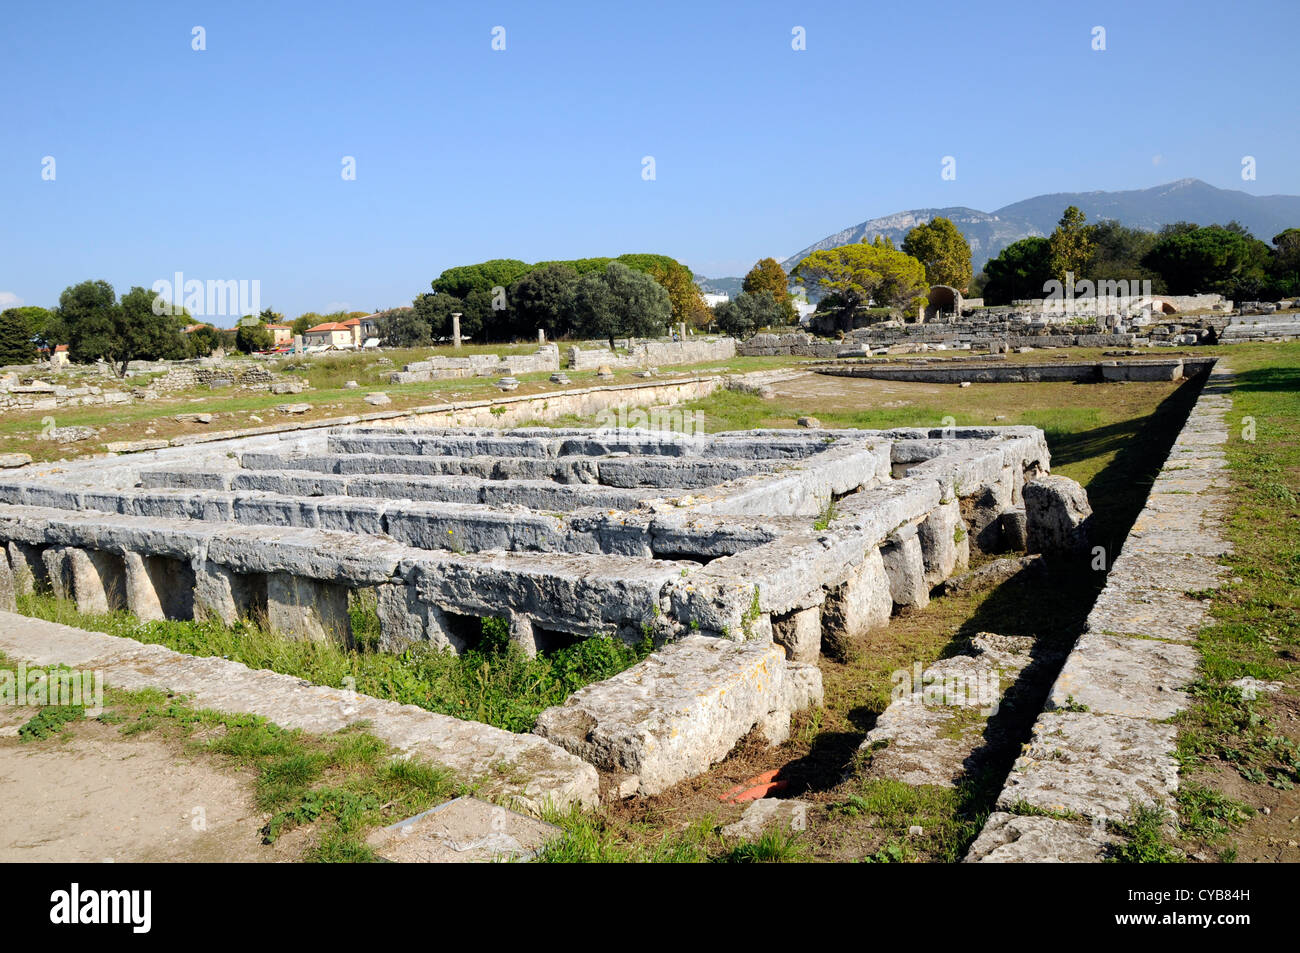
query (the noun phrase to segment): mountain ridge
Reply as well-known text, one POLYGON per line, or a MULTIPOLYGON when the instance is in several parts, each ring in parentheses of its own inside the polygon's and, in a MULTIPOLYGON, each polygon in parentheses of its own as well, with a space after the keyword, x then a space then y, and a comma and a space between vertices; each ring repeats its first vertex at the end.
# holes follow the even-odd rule
POLYGON ((782 262, 787 273, 809 253, 884 235, 899 245, 910 229, 937 216, 949 217, 970 243, 975 272, 1013 242, 1029 237, 1050 235, 1066 206, 1078 205, 1091 224, 1103 219, 1116 219, 1126 226, 1154 231, 1167 224, 1187 220, 1204 226, 1237 220, 1265 243, 1284 228, 1300 226, 1300 196, 1279 195, 1257 196, 1238 190, 1221 189, 1194 178, 1185 178, 1144 189, 1135 190, 1046 193, 1015 202, 989 212, 962 206, 905 210, 858 223, 811 244, 782 262))

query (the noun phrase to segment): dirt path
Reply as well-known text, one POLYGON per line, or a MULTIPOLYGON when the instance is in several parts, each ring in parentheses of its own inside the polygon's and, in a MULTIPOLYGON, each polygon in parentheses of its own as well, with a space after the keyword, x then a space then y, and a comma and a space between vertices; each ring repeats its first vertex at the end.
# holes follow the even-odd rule
POLYGON ((253 805, 251 774, 225 770, 201 757, 190 757, 179 744, 145 735, 123 736, 116 727, 93 721, 83 721, 48 739, 23 743, 16 735, 17 728, 31 716, 31 708, 6 708, 0 712, 0 862, 140 862, 163 861, 242 862, 295 860, 301 846, 295 838, 283 838, 274 847, 262 845, 260 830, 267 818, 253 805))

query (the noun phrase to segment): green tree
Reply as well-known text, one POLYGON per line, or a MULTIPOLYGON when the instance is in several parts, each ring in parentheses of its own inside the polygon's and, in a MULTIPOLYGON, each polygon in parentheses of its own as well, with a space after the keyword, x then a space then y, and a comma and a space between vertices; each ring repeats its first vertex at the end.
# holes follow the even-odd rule
POLYGON ((1085 224, 1086 215, 1075 206, 1069 206, 1065 210, 1049 240, 1051 276, 1065 284, 1067 273, 1072 273, 1077 281, 1081 277, 1093 252, 1092 229, 1085 224))
POLYGON ((1098 281, 1109 280, 1134 282, 1151 281, 1153 292, 1164 292, 1163 283, 1158 274, 1142 265, 1142 259, 1158 240, 1156 233, 1125 226, 1114 220, 1103 220, 1093 226, 1091 235, 1094 245, 1093 251, 1081 275, 1075 276, 1098 281))
POLYGON ((87 281, 68 288, 61 294, 58 315, 68 342, 70 360, 82 363, 104 360, 110 363, 118 375, 124 377, 130 361, 136 359, 150 360, 181 357, 188 351, 181 333, 186 316, 168 314, 165 308, 155 308, 156 293, 138 286, 134 287, 118 303, 112 286, 104 281, 87 281))
POLYGON ((929 222, 915 227, 909 231, 902 244, 902 251, 922 262, 925 268, 926 280, 930 285, 947 285, 965 293, 972 277, 971 251, 967 241, 951 220, 944 217, 936 217, 929 222))
POLYGON ((452 331, 451 313, 465 313, 465 304, 461 299, 449 294, 428 293, 417 297, 412 305, 417 317, 429 328, 431 339, 450 337, 452 331))
POLYGON ((802 260, 792 272, 792 277, 801 284, 809 284, 831 297, 838 310, 838 321, 842 330, 851 330, 859 311, 874 301, 880 305, 907 311, 927 289, 924 265, 916 259, 894 248, 891 242, 878 236, 873 243, 862 242, 814 252, 802 260))
POLYGON ((558 338, 569 334, 572 328, 574 295, 579 278, 577 271, 569 265, 556 263, 539 267, 515 281, 509 288, 508 296, 517 333, 524 335, 539 328, 545 330, 549 338, 558 338))
POLYGON ((66 342, 66 337, 56 312, 37 306, 20 306, 11 309, 24 319, 32 336, 39 345, 49 347, 66 342))
POLYGON ((770 290, 765 289, 757 292, 742 291, 734 298, 715 307, 714 314, 718 328, 724 333, 739 338, 749 336, 758 328, 786 323, 786 312, 770 290))
POLYGON ((1272 238, 1274 253, 1270 273, 1271 282, 1279 297, 1290 297, 1300 294, 1300 228, 1288 228, 1272 238))
POLYGON ((35 360, 36 354, 33 330, 25 314, 19 308, 11 308, 0 313, 0 365, 11 365, 28 364, 35 360))
POLYGON ((435 294, 448 294, 465 301, 474 290, 490 292, 493 287, 506 288, 533 268, 528 263, 512 259, 497 259, 475 264, 445 269, 431 284, 435 294))
POLYGON ((314 312, 308 312, 301 315, 291 323, 291 333, 296 336, 305 334, 307 330, 323 322, 321 316, 314 312))
POLYGON ((202 324, 186 334, 189 355, 195 357, 208 357, 221 345, 221 337, 218 331, 212 325, 202 324))
POLYGON ((269 349, 273 345, 274 337, 263 321, 249 316, 241 320, 236 330, 235 339, 235 346, 242 353, 248 354, 269 349))
POLYGON ((1031 236, 1016 242, 1006 248, 995 258, 986 263, 984 270, 986 277, 983 289, 984 300, 990 305, 1004 305, 1016 300, 1039 298, 1044 295, 1046 283, 1052 280, 1051 251, 1049 239, 1031 236))
POLYGON ((1270 262, 1268 246, 1240 231, 1216 225, 1164 233, 1142 260, 1143 265, 1159 273, 1171 294, 1221 293, 1230 296, 1254 297, 1264 287, 1270 262))
MULTIPOLYGON (((416 305, 411 307, 391 309, 382 313, 377 317, 378 333, 384 345, 390 347, 417 347, 432 344, 433 333, 427 312, 422 313, 416 305)), ((430 298, 447 296, 426 295, 430 298)))
POLYGON ((797 315, 789 289, 789 278, 778 262, 770 256, 759 260, 746 275, 742 283, 743 292, 757 294, 766 291, 770 292, 780 308, 784 320, 770 323, 793 323, 796 319, 797 315))
POLYGON ((672 315, 668 292, 650 276, 618 262, 610 262, 603 272, 591 272, 583 276, 576 285, 574 296, 575 331, 585 336, 608 339, 612 347, 616 336, 648 337, 663 334, 672 315))

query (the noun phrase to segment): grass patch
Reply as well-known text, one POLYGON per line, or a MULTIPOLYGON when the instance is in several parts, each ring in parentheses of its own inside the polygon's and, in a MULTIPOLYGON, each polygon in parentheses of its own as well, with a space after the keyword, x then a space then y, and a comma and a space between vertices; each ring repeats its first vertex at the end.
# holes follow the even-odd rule
POLYGON ((212 621, 141 621, 128 613, 89 614, 78 612, 74 603, 47 595, 20 595, 18 611, 29 616, 160 645, 195 656, 217 656, 304 679, 316 684, 351 689, 361 693, 518 732, 531 730, 540 711, 560 703, 583 685, 607 679, 645 658, 653 648, 650 639, 632 647, 612 637, 592 637, 563 648, 529 657, 509 640, 506 623, 500 619, 484 619, 478 645, 460 655, 417 645, 399 654, 376 651, 377 627, 372 605, 363 597, 350 603, 350 614, 360 636, 357 650, 347 650, 329 643, 285 639, 246 619, 231 627, 212 621))
POLYGON ((1177 753, 1185 779, 1178 798, 1184 839, 1214 843, 1257 818, 1233 794, 1255 803, 1268 799, 1264 791, 1246 796, 1252 787, 1286 793, 1300 783, 1300 740, 1279 714, 1296 708, 1300 685, 1300 459, 1300 342, 1224 348, 1236 378, 1227 422, 1229 438, 1225 448, 1233 502, 1223 528, 1235 551, 1224 559, 1231 581, 1209 594, 1210 622, 1198 635, 1201 675, 1192 688, 1195 705, 1180 715, 1177 753), (1246 678, 1275 683, 1278 691, 1245 691, 1234 683, 1246 678))

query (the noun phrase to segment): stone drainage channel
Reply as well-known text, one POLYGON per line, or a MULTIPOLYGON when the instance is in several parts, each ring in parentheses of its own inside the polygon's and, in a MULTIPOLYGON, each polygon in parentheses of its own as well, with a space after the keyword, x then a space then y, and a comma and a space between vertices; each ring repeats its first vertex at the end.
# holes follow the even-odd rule
POLYGON ((1169 720, 1190 704, 1185 688, 1196 678, 1199 657, 1194 642, 1209 613, 1205 601, 1188 594, 1218 588, 1224 572, 1218 559, 1232 550, 1222 531, 1230 486, 1225 455, 1232 376, 1221 360, 1214 366, 1110 572, 1079 639, 1067 657, 1025 747, 1006 780, 993 813, 965 857, 968 862, 1099 861, 1115 841, 1108 824, 1128 820, 1135 805, 1153 805, 1173 812, 1179 770, 1174 757, 1177 729, 1169 720))

